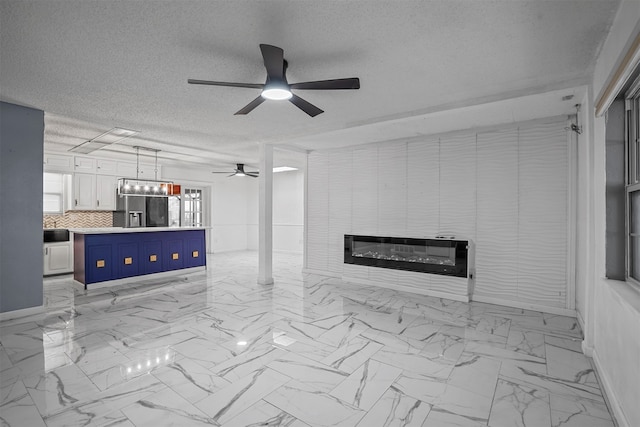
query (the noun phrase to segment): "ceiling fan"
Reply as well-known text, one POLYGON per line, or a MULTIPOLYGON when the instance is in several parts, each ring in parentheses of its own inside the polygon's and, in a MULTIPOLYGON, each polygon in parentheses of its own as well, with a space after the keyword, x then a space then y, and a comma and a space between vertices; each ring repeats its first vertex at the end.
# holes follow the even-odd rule
POLYGON ((359 78, 347 78, 304 82, 289 84, 286 78, 286 69, 288 64, 284 57, 283 49, 278 47, 266 44, 259 44, 267 73, 266 83, 262 84, 226 82, 188 79, 188 84, 194 84, 262 89, 261 94, 247 105, 235 113, 235 115, 246 115, 266 100, 288 100, 310 116, 314 117, 324 111, 292 93, 290 89, 311 90, 325 90, 356 89, 360 88, 359 78))
MULTIPOLYGON (((257 178, 259 174, 259 172, 255 171, 250 172, 244 170, 244 164, 239 163, 234 171, 234 172, 227 176, 230 176, 228 177, 235 176, 248 176, 253 178, 257 178)), ((228 171, 222 172, 215 171, 211 172, 216 174, 221 173, 229 173, 228 171)))

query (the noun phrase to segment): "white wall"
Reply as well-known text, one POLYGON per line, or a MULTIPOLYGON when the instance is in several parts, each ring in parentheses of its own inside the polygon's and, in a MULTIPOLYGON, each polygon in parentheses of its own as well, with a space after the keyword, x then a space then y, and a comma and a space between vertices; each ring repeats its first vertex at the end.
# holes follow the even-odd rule
MULTIPOLYGON (((274 173, 273 178, 273 251, 289 252, 302 254, 303 250, 304 206, 304 174, 302 170, 274 173)), ((247 249, 258 250, 258 187, 257 182, 249 188, 250 194, 248 198, 247 243, 247 249)))
POLYGON ((352 234, 403 237, 429 237, 447 235, 470 239, 476 243, 475 300, 479 300, 573 315, 573 273, 571 260, 573 216, 572 194, 574 147, 565 116, 505 126, 491 130, 465 131, 402 142, 379 143, 353 148, 310 153, 308 160, 307 235, 306 269, 352 279, 376 281, 387 286, 465 300, 468 279, 343 264, 343 234, 352 234))
POLYGON ((605 193, 605 137, 606 122, 604 117, 594 117, 593 110, 594 101, 603 90, 631 42, 640 30, 640 1, 626 0, 620 6, 611 31, 596 62, 593 83, 586 105, 587 116, 586 131, 579 167, 586 171, 587 179, 580 187, 580 206, 588 209, 579 222, 578 234, 582 236, 578 250, 577 268, 580 278, 584 277, 584 282, 578 282, 581 287, 578 304, 579 317, 584 324, 585 340, 582 345, 586 353, 592 356, 618 422, 623 427, 640 426, 640 406, 638 402, 640 394, 640 293, 624 282, 605 280, 605 244, 606 222, 605 193))

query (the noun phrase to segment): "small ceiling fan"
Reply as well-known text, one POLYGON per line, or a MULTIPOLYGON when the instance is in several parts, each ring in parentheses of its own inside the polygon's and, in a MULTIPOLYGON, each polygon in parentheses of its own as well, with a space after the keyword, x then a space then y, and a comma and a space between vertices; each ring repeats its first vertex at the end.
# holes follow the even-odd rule
MULTIPOLYGON (((229 177, 234 176, 248 176, 253 178, 257 178, 259 176, 259 172, 257 171, 253 171, 249 172, 244 170, 244 164, 239 163, 233 173, 230 174, 229 177)), ((211 173, 217 174, 222 173, 230 173, 227 171, 215 171, 211 173)))
POLYGON ((267 44, 259 44, 267 73, 266 83, 262 84, 240 83, 187 79, 189 84, 209 85, 248 88, 262 89, 261 94, 247 105, 235 113, 235 115, 246 115, 266 100, 288 100, 307 114, 312 117, 322 113, 321 109, 292 93, 290 89, 303 90, 327 90, 356 89, 360 88, 359 78, 346 78, 304 82, 289 84, 286 77, 287 62, 284 58, 283 49, 267 44))

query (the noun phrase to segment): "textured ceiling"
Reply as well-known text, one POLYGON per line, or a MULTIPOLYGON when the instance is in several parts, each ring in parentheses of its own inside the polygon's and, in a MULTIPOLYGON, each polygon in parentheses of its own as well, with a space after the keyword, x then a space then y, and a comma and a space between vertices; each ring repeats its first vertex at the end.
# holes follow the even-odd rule
MULTIPOLYGON (((511 114, 512 109, 528 109, 529 95, 556 90, 546 101, 549 113, 569 113, 576 100, 562 102, 560 97, 589 82, 597 54, 620 3, 616 0, 584 0, 302 1, 189 1, 109 1, 63 0, 17 1, 0 0, 0 99, 46 111, 45 145, 51 150, 66 150, 115 126, 141 131, 138 136, 112 146, 106 153, 133 155, 133 145, 159 149, 162 161, 187 161, 215 167, 239 163, 258 164, 258 143, 271 143, 299 149, 316 149, 385 139, 392 140, 442 131, 442 111, 454 112, 457 128, 485 124, 464 113, 474 114, 473 105, 497 101, 506 121, 527 118, 525 114, 511 114), (266 76, 258 44, 262 42, 282 47, 289 64, 286 77, 292 82, 359 76, 362 89, 355 91, 297 91, 298 95, 326 111, 312 119, 288 102, 267 101, 245 117, 232 114, 260 94, 254 89, 187 85, 187 78, 255 83, 263 83, 266 76), (514 98, 523 100, 516 104, 502 101, 514 98)), ((279 150, 275 163, 286 164, 301 158, 279 150)))

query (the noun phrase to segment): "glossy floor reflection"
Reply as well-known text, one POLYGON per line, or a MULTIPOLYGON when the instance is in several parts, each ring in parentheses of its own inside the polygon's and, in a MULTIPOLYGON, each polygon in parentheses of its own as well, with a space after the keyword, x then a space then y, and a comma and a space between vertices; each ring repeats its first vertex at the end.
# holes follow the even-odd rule
POLYGON ((46 313, 0 323, 1 404, 0 419, 2 426, 250 426, 493 426, 548 426, 605 427, 614 425, 590 362, 580 351, 581 334, 576 319, 475 302, 470 304, 371 287, 343 283, 337 279, 301 274, 301 256, 274 254, 274 286, 257 285, 257 252, 209 255, 206 272, 84 291, 67 276, 44 280, 46 313))

